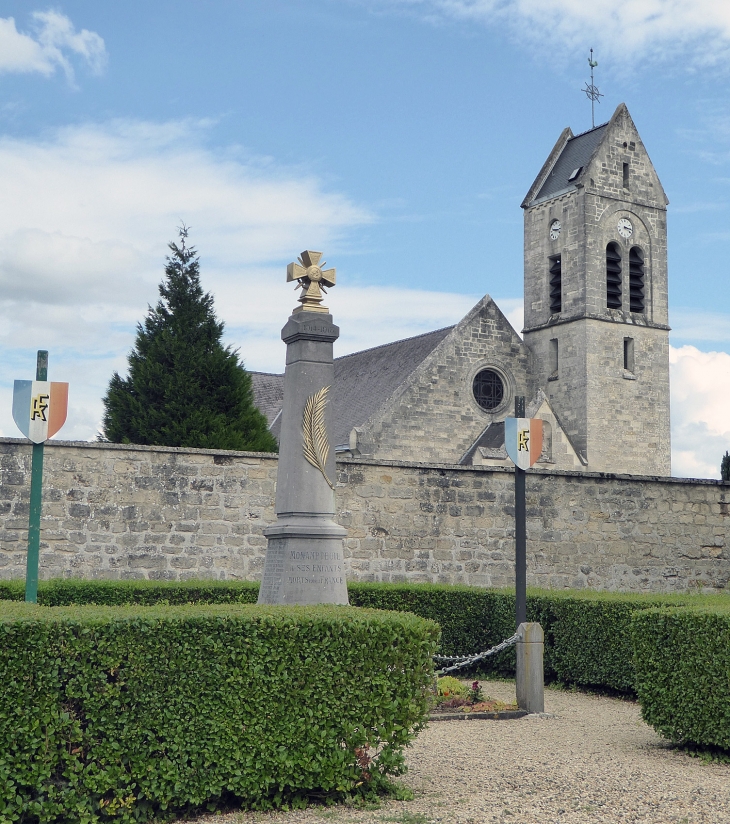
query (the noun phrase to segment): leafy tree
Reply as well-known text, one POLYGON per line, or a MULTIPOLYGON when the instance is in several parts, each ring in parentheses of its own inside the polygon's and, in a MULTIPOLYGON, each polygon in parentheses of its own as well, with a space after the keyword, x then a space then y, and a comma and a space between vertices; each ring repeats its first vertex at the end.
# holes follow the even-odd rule
POLYGON ((721 479, 724 481, 730 481, 730 454, 727 450, 722 459, 721 466, 721 479))
POLYGON ((224 324, 216 319, 212 296, 201 289, 198 254, 195 248, 186 246, 188 228, 183 225, 179 230, 180 244, 170 243, 171 256, 166 258, 165 277, 159 288, 161 299, 154 308, 150 307, 143 323, 138 325, 135 346, 128 358, 128 378, 113 373, 104 401, 105 408, 102 439, 118 443, 261 451, 277 451, 276 441, 269 431, 265 417, 254 405, 250 375, 245 371, 236 351, 221 344, 224 324))

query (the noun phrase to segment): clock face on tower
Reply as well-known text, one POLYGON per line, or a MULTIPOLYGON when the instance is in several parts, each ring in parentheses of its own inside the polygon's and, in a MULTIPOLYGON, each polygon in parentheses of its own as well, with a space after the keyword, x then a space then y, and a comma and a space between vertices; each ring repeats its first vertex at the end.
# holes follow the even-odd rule
POLYGON ((632 224, 629 219, 625 218, 621 218, 618 222, 617 227, 619 234, 625 239, 630 238, 633 232, 633 228, 632 224))
POLYGON ((561 228, 561 224, 559 220, 553 220, 550 225, 549 234, 551 240, 557 240, 560 234, 561 228))

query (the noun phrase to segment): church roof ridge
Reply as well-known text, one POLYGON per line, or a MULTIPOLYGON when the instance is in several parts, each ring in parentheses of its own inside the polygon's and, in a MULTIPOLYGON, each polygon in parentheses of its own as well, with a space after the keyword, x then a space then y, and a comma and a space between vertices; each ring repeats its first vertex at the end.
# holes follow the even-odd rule
POLYGON ((445 327, 443 327, 416 335, 371 347, 337 357, 334 361, 342 361, 349 358, 369 353, 392 346, 412 341, 432 335, 448 332, 455 328, 456 324, 445 327))
POLYGON ((600 124, 575 135, 568 139, 568 142, 584 136, 592 132, 605 127, 609 125, 610 120, 604 123, 600 124))

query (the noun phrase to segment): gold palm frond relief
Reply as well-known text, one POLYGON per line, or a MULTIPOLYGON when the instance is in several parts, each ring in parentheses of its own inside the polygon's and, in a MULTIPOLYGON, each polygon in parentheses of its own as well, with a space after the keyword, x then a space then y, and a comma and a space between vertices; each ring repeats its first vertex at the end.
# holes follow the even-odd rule
POLYGON ((310 464, 319 469, 332 490, 336 489, 326 474, 326 463, 329 452, 329 446, 324 415, 328 397, 329 386, 325 386, 307 399, 304 409, 302 426, 303 434, 303 452, 306 459, 310 464))

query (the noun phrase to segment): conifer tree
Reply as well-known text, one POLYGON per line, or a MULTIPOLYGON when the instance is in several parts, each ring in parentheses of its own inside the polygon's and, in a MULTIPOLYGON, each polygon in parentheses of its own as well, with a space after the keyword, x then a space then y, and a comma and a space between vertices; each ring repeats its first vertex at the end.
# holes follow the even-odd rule
POLYGON ((722 459, 721 464, 721 479, 724 481, 730 481, 730 452, 726 451, 726 452, 722 459))
POLYGON ((269 431, 265 417, 254 405, 250 376, 239 361, 237 352, 221 343, 224 324, 215 318, 212 295, 203 292, 200 282, 199 261, 196 249, 186 245, 188 228, 183 225, 179 231, 180 244, 170 243, 164 279, 159 288, 161 299, 137 328, 135 346, 128 358, 128 378, 113 373, 104 401, 103 439, 117 443, 257 451, 277 451, 276 441, 269 431))

